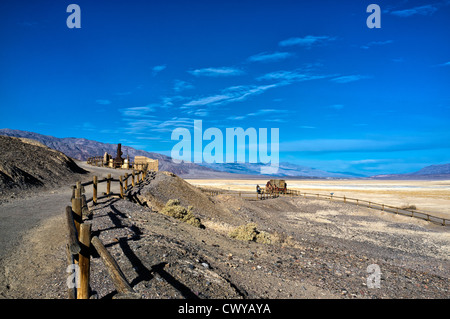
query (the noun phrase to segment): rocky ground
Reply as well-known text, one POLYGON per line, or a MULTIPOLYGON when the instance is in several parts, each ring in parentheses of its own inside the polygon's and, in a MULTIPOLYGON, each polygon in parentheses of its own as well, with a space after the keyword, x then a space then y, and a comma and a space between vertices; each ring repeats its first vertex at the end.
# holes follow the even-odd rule
MULTIPOLYGON (((176 176, 161 172, 150 177, 143 186, 133 190, 126 199, 112 198, 92 208, 92 218, 86 221, 92 224, 93 235, 97 235, 117 261, 134 290, 143 298, 350 298, 449 298, 450 257, 450 232, 449 228, 406 217, 376 211, 347 204, 310 199, 282 197, 260 201, 229 195, 208 196, 176 176), (183 206, 192 205, 194 214, 200 219, 205 228, 199 228, 160 213, 166 201, 177 198, 183 206), (228 235, 236 227, 254 222, 258 231, 267 233, 269 243, 237 240, 228 235), (376 266, 381 272, 379 288, 370 288, 372 271, 376 266)), ((0 294, 6 298, 66 298, 65 224, 62 217, 57 216, 38 227, 25 238, 29 244, 17 247, 16 252, 1 262, 6 272, 0 288, 0 294)), ((93 255, 91 267, 91 292, 99 298, 113 298, 117 293, 99 257, 93 255)))

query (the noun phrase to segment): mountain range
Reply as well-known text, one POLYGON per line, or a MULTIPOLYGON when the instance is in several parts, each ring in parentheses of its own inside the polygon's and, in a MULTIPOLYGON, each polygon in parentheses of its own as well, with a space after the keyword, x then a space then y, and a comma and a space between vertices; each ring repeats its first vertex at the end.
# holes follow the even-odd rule
MULTIPOLYGON (((170 157, 159 153, 135 149, 126 145, 122 145, 123 157, 129 156, 131 158, 138 156, 144 156, 159 160, 159 170, 170 171, 182 177, 187 178, 254 178, 258 176, 264 176, 268 177, 268 175, 261 175, 261 168, 264 164, 256 163, 232 163, 214 164, 202 163, 201 165, 193 163, 174 163, 170 157)), ((26 138, 35 140, 53 149, 57 150, 74 159, 84 161, 89 157, 98 156, 102 156, 106 152, 115 156, 117 151, 117 144, 104 143, 86 139, 70 137, 66 138, 59 138, 32 132, 9 129, 0 129, 0 135, 26 138)), ((279 164, 276 176, 286 178, 290 177, 307 178, 360 178, 364 176, 351 173, 331 172, 285 162, 279 164)), ((416 172, 405 174, 376 175, 368 178, 379 179, 450 179, 450 164, 428 166, 416 172)))
POLYGON ((434 165, 427 166, 415 172, 403 174, 393 174, 377 175, 369 177, 375 179, 389 179, 396 180, 394 179, 409 180, 436 180, 440 179, 441 180, 446 179, 444 180, 450 179, 450 163, 446 164, 434 165))
MULTIPOLYGON (((279 163, 276 176, 285 177, 297 177, 301 176, 303 178, 347 178, 364 177, 360 175, 349 173, 330 172, 286 162, 279 163)), ((201 165, 215 170, 237 174, 242 174, 261 175, 261 171, 264 170, 265 165, 261 163, 225 163, 221 164, 215 163, 210 164, 206 163, 202 163, 201 165)))

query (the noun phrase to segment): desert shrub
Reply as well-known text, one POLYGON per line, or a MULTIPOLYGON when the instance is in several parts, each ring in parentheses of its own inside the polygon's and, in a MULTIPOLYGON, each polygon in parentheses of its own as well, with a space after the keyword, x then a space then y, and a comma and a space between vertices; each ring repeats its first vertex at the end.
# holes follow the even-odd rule
POLYGON ((165 206, 160 212, 166 215, 173 217, 187 223, 196 227, 203 227, 199 218, 195 217, 192 212, 193 208, 192 206, 188 206, 188 208, 183 207, 180 203, 178 199, 172 199, 167 202, 165 206))
POLYGON ((271 237, 269 233, 262 231, 261 232, 257 230, 257 225, 254 223, 247 223, 249 224, 242 225, 236 228, 229 233, 229 236, 236 239, 246 241, 254 241, 256 242, 270 244, 271 242, 271 237))

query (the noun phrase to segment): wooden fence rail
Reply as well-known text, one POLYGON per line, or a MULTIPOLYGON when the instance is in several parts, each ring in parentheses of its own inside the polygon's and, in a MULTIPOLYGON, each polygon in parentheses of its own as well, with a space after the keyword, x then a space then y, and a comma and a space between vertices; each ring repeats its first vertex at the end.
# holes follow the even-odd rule
POLYGON ((92 202, 93 206, 98 204, 99 199, 117 196, 124 198, 125 194, 134 187, 140 185, 145 179, 148 173, 146 170, 136 171, 133 170, 132 174, 126 174, 118 179, 113 179, 110 174, 105 178, 99 180, 97 176, 94 176, 92 181, 83 183, 79 182, 72 186, 72 195, 71 202, 72 206, 67 206, 65 211, 68 237, 67 252, 68 269, 75 271, 75 281, 72 286, 68 280, 68 299, 88 299, 91 297, 90 284, 90 258, 94 249, 101 258, 113 282, 118 293, 114 298, 139 298, 127 281, 116 261, 108 252, 97 236, 91 237, 91 223, 84 223, 84 219, 90 214, 88 203, 92 202), (98 184, 106 182, 106 192, 104 196, 98 196, 98 184), (119 182, 120 193, 111 193, 111 182, 119 182), (93 197, 87 200, 85 196, 85 187, 92 185, 92 189, 93 197), (131 185, 127 182, 131 178, 131 185))

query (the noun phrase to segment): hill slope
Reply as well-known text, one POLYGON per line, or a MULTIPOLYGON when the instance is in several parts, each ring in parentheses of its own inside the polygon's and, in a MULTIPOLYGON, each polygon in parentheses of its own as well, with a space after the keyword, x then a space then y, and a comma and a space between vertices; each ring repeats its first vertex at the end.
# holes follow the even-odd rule
POLYGON ((35 141, 12 137, 0 136, 0 175, 0 197, 4 197, 14 192, 32 189, 38 187, 53 187, 72 180, 76 177, 87 172, 79 167, 73 160, 62 153, 49 148, 35 141))

